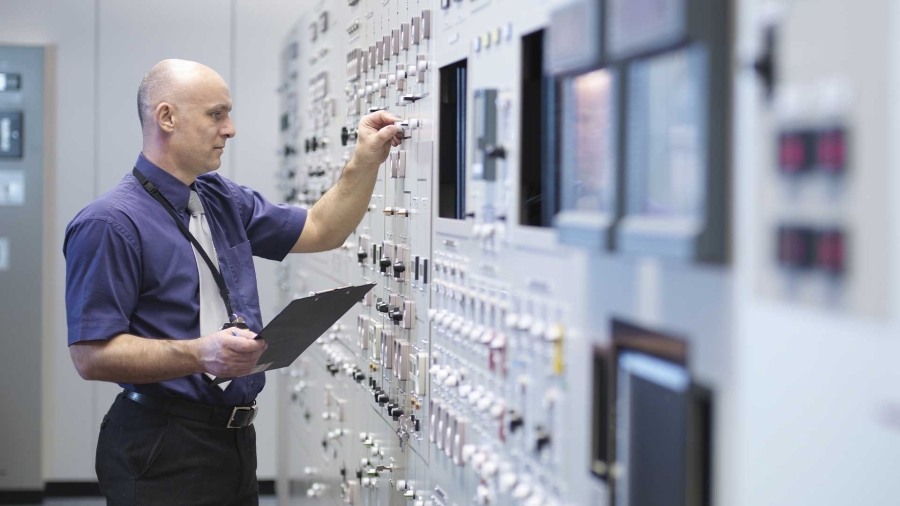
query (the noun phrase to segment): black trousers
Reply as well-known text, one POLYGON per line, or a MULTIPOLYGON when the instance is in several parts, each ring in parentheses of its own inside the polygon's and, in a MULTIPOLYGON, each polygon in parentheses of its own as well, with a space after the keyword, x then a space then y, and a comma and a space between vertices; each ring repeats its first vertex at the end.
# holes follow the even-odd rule
POLYGON ((111 506, 154 505, 180 506, 185 505, 233 506, 258 505, 258 485, 256 475, 256 435, 253 425, 240 429, 215 428, 203 423, 163 413, 146 407, 130 400, 119 394, 101 424, 96 457, 96 470, 101 491, 111 506))

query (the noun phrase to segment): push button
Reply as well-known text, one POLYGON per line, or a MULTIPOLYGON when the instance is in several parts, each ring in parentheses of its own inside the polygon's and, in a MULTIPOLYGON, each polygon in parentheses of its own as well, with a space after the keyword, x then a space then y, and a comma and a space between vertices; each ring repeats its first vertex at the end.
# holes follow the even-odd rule
POLYGON ((777 244, 777 254, 778 264, 784 267, 796 269, 804 269, 812 267, 815 261, 815 246, 816 234, 814 230, 802 227, 781 226, 778 231, 777 244))
POLYGON ((817 243, 817 267, 829 273, 838 274, 844 272, 845 262, 845 241, 843 232, 836 230, 831 230, 820 233, 817 243))
POLYGON ((844 130, 839 128, 827 130, 819 133, 816 140, 816 166, 818 169, 828 173, 838 174, 844 172, 846 163, 846 138, 844 130))
POLYGON ((778 150, 779 162, 779 169, 782 173, 789 174, 797 174, 805 171, 811 168, 813 158, 812 154, 814 138, 812 134, 808 132, 788 132, 781 135, 779 139, 779 146, 778 150))

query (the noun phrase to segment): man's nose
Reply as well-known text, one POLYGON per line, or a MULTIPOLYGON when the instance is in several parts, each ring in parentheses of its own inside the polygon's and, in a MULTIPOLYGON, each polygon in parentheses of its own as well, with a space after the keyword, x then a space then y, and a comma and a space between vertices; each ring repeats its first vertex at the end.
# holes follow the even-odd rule
POLYGON ((236 135, 236 131, 235 126, 233 121, 229 118, 222 132, 222 135, 227 138, 232 138, 236 135))

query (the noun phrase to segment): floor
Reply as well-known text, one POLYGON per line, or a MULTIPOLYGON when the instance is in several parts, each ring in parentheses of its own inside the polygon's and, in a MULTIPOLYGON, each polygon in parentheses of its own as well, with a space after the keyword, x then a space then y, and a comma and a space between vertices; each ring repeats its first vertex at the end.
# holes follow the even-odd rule
MULTIPOLYGON (((105 506, 106 502, 101 498, 75 498, 71 499, 55 498, 49 498, 42 504, 45 506, 105 506)), ((260 497, 260 506, 277 506, 277 499, 273 496, 260 497)))

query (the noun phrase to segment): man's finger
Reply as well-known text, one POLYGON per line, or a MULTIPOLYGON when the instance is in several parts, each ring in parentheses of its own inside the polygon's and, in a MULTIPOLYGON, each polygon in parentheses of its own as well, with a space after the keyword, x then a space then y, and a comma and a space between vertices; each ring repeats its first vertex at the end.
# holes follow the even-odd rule
POLYGON ((236 327, 232 327, 234 328, 225 329, 225 331, 231 334, 251 340, 256 338, 257 334, 251 331, 246 329, 241 329, 236 327))
POLYGON ((395 139, 399 131, 399 129, 394 125, 392 124, 381 129, 378 133, 378 138, 382 143, 393 142, 392 138, 395 139))
POLYGON ((363 125, 371 127, 378 130, 387 125, 391 125, 400 119, 386 111, 378 111, 363 117, 361 121, 363 125))
POLYGON ((378 111, 373 115, 376 120, 380 122, 384 125, 392 124, 397 121, 399 121, 399 118, 392 114, 386 111, 378 111))
POLYGON ((236 337, 229 339, 224 339, 222 342, 225 347, 237 353, 252 353, 263 349, 267 346, 264 341, 260 341, 249 339, 242 337, 236 337))

